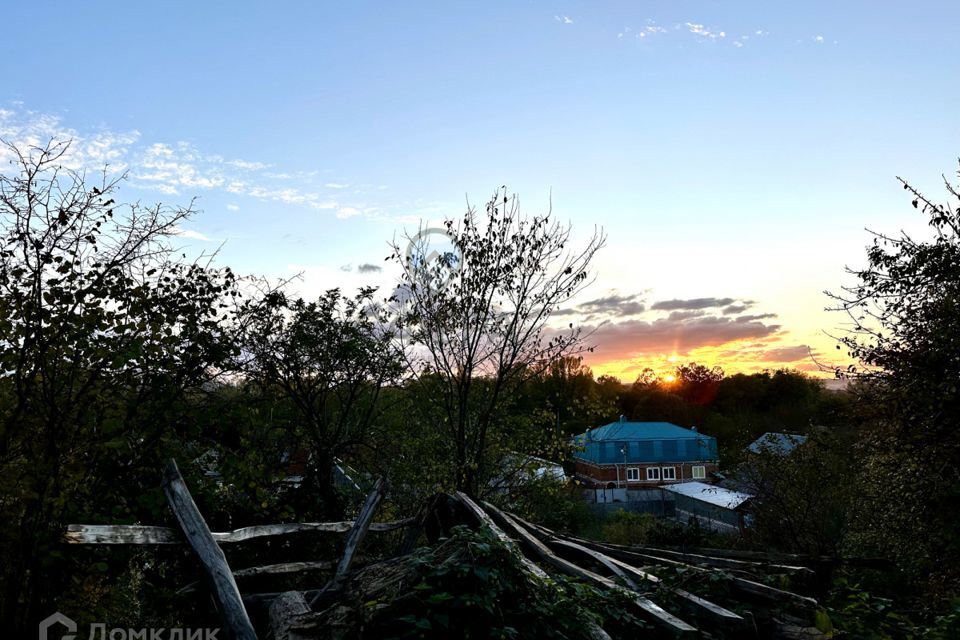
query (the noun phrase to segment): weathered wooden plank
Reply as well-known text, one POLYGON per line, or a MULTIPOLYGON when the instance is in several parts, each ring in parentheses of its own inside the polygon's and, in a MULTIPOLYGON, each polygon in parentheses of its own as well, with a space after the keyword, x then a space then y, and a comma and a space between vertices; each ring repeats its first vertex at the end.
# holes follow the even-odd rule
MULTIPOLYGON (((487 513, 468 496, 461 492, 457 492, 456 496, 479 521, 481 525, 486 525, 493 533, 508 549, 512 549, 516 548, 514 541, 501 529, 487 513)), ((520 555, 523 566, 528 573, 540 581, 548 580, 548 575, 538 566, 521 554, 520 555)))
MULTIPOLYGON (((136 525, 101 525, 69 524, 63 539, 68 544, 120 544, 149 545, 184 544, 183 540, 176 530, 168 527, 136 525)), ((346 533, 353 527, 354 521, 318 523, 307 522, 250 526, 227 532, 210 532, 218 544, 226 544, 239 543, 255 539, 306 532, 346 533)), ((390 531, 410 526, 416 522, 412 517, 402 520, 370 524, 369 530, 380 532, 390 531)))
MULTIPOLYGON (((718 623, 726 627, 739 627, 745 624, 745 620, 739 615, 707 600, 681 589, 669 588, 670 592, 677 596, 685 607, 692 612, 702 614, 710 618, 713 622, 718 623)), ((613 567, 616 575, 630 574, 631 577, 656 583, 661 582, 659 578, 600 552, 588 549, 576 543, 558 538, 548 543, 567 547, 592 556, 606 566, 613 567)), ((630 581, 631 588, 637 589, 635 585, 630 581)))
MULTIPOLYGON (((478 520, 480 524, 488 527, 501 542, 509 549, 516 549, 516 544, 494 521, 489 514, 468 496, 459 491, 456 496, 478 520)), ((529 577, 534 580, 547 584, 556 584, 549 581, 548 574, 518 551, 518 555, 529 577)), ((587 626, 587 631, 592 640, 612 640, 608 633, 595 623, 589 622, 587 626)))
MULTIPOLYGON (((305 561, 256 566, 232 571, 235 577, 239 582, 248 579, 265 577, 286 576, 307 572, 332 571, 337 563, 333 561, 305 561)), ((197 591, 198 583, 194 582, 178 590, 178 595, 197 591)))
POLYGON ((720 568, 748 571, 771 569, 791 573, 801 573, 812 574, 813 572, 810 568, 797 565, 788 565, 750 560, 738 559, 726 557, 715 557, 701 554, 676 551, 642 546, 630 548, 642 553, 650 553, 660 557, 666 557, 690 564, 720 568))
MULTIPOLYGON (((483 504, 494 519, 499 520, 506 530, 518 536, 527 548, 540 559, 562 572, 584 580, 604 589, 623 589, 612 580, 583 568, 556 555, 547 546, 508 515, 489 503, 483 504)), ((641 613, 649 620, 663 629, 679 636, 696 635, 697 629, 668 612, 645 597, 633 592, 628 592, 641 613)))
MULTIPOLYGON (((600 551, 588 548, 552 531, 544 527, 526 521, 511 514, 507 514, 512 517, 521 525, 526 527, 533 532, 538 532, 545 537, 540 539, 550 545, 558 545, 575 550, 600 562, 618 576, 628 574, 632 578, 657 584, 661 581, 657 576, 627 564, 600 551)), ((698 596, 681 589, 671 588, 671 592, 680 598, 682 603, 689 609, 698 613, 704 614, 715 622, 727 627, 733 626, 737 627, 744 624, 745 620, 737 614, 698 596)), ((626 581, 632 588, 637 589, 636 584, 631 580, 626 581)))
POLYGON ((337 566, 335 574, 331 584, 331 589, 338 590, 350 569, 356 549, 362 541, 371 525, 373 516, 384 496, 386 489, 386 481, 381 477, 377 481, 368 496, 356 520, 347 537, 341 558, 337 566))
MULTIPOLYGON (((742 592, 761 597, 769 601, 786 602, 805 609, 815 609, 818 605, 815 599, 788 591, 783 590, 735 575, 730 575, 728 579, 731 585, 742 592)), ((576 542, 585 546, 596 549, 627 562, 645 565, 653 563, 681 567, 697 571, 710 571, 707 569, 679 561, 650 554, 633 551, 625 551, 621 548, 576 538, 570 538, 576 542)))
POLYGON ((715 557, 721 557, 768 563, 802 565, 823 560, 823 558, 815 558, 809 555, 774 552, 743 550, 721 549, 702 547, 683 547, 659 545, 655 546, 641 545, 643 549, 651 552, 668 551, 715 557))
POLYGON ((294 574, 311 571, 329 571, 335 568, 335 564, 333 561, 303 561, 297 562, 281 563, 251 567, 233 571, 235 578, 249 578, 267 576, 280 576, 294 574))
POLYGON ((372 518, 383 497, 386 490, 386 481, 381 477, 377 481, 366 499, 356 520, 347 537, 341 557, 337 565, 334 577, 323 589, 323 590, 310 600, 310 607, 316 607, 334 597, 341 589, 350 569, 356 549, 365 536, 371 524, 372 518))
POLYGON ((163 488, 171 508, 182 531, 195 554, 200 560, 211 586, 221 617, 225 629, 230 637, 236 640, 256 640, 256 634, 243 603, 235 580, 223 552, 217 544, 196 505, 178 469, 175 461, 171 459, 167 464, 163 477, 163 488))

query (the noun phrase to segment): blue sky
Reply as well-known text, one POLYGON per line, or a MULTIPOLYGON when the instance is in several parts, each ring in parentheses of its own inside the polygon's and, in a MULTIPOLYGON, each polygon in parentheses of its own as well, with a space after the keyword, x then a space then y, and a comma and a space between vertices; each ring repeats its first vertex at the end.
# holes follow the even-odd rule
POLYGON ((78 163, 92 166, 105 159, 130 172, 125 197, 183 203, 197 195, 202 211, 185 230, 184 243, 199 252, 226 240, 220 259, 240 271, 282 276, 303 271, 302 291, 309 294, 333 285, 389 284, 390 270, 357 272, 361 264, 383 265, 389 239, 417 222, 461 213, 466 197, 478 204, 502 183, 518 193, 527 211, 542 210, 552 196, 555 213, 584 235, 601 224, 611 236, 589 298, 607 301, 582 317, 592 327, 607 318, 593 366, 631 378, 639 366, 669 367, 672 360, 702 359, 745 370, 786 365, 813 368, 804 346, 831 357, 824 334, 841 320, 825 312, 823 290, 843 283, 843 265, 862 263, 865 226, 889 231, 924 227, 893 178, 902 174, 940 197, 939 175, 954 173, 960 149, 960 47, 955 32, 960 4, 953 2, 538 2, 164 3, 11 3, 2 10, 7 29, 0 43, 4 82, 0 90, 0 135, 15 140, 66 135, 77 139, 78 163), (686 307, 651 309, 666 300, 694 301, 686 307), (728 297, 737 304, 702 306, 728 297))

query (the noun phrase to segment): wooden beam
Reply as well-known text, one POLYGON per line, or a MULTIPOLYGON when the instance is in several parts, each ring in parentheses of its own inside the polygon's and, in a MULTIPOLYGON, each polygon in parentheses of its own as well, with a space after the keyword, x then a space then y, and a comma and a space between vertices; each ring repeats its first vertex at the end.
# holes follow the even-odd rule
MULTIPOLYGON (((499 521, 509 532, 519 537, 526 547, 542 561, 554 567, 563 573, 579 578, 603 589, 610 590, 623 589, 612 580, 583 568, 556 555, 547 546, 508 515, 489 503, 484 503, 484 506, 494 518, 499 521)), ((633 592, 627 592, 644 617, 662 629, 681 636, 696 635, 697 629, 668 612, 645 597, 633 592)))
MULTIPOLYGON (((71 544, 114 544, 153 545, 184 544, 182 537, 175 529, 167 527, 136 525, 101 525, 69 524, 63 538, 64 542, 71 544)), ((255 539, 306 532, 344 533, 350 531, 354 524, 354 521, 316 523, 308 522, 250 526, 227 532, 210 532, 217 544, 227 544, 244 542, 255 539)), ((380 532, 390 531, 410 526, 416 522, 413 518, 403 520, 371 524, 368 530, 380 532)))
POLYGON ((645 553, 651 553, 661 557, 665 557, 691 564, 703 566, 750 571, 760 569, 773 569, 785 572, 813 574, 812 569, 802 566, 760 562, 755 560, 747 560, 724 557, 713 557, 707 555, 646 547, 633 547, 630 549, 645 553))
MULTIPOLYGON (((600 551, 588 548, 553 532, 549 529, 526 521, 509 513, 520 525, 527 527, 536 536, 538 531, 543 537, 540 539, 549 545, 558 545, 578 552, 599 562, 626 581, 633 589, 637 589, 634 579, 658 584, 662 581, 656 576, 610 556, 600 551)), ((672 593, 679 597, 682 604, 695 613, 704 614, 714 622, 726 627, 738 627, 744 625, 746 621, 739 615, 707 600, 681 589, 669 588, 672 593)))
MULTIPOLYGON (((304 562, 295 562, 256 566, 232 571, 235 579, 241 582, 245 579, 259 578, 264 577, 287 576, 307 572, 332 571, 337 564, 333 561, 308 561, 304 562)), ((193 582, 178 590, 177 594, 184 594, 196 591, 199 583, 193 582)))
POLYGON ((337 567, 331 586, 332 590, 339 590, 352 564, 355 552, 371 525, 373 516, 384 496, 386 489, 386 481, 381 477, 377 481, 368 496, 356 520, 347 537, 343 553, 337 567))
MULTIPOLYGON (((790 603, 803 609, 814 609, 818 607, 817 601, 812 598, 773 587, 735 575, 729 575, 728 579, 733 587, 744 593, 764 598, 769 601, 790 603)), ((627 562, 647 565, 651 563, 675 566, 707 573, 708 569, 679 561, 650 554, 624 550, 604 544, 577 538, 570 538, 584 546, 595 549, 627 562)))
POLYGON ((205 521, 199 511, 173 459, 169 459, 163 477, 163 489, 167 497, 168 502, 187 541, 200 561, 211 585, 213 594, 219 610, 224 627, 230 637, 236 640, 256 640, 256 634, 242 601, 236 582, 224 555, 214 539, 205 521))
MULTIPOLYGON (((509 537, 480 506, 464 493, 458 491, 456 496, 476 518, 481 526, 487 526, 494 534, 507 548, 512 550, 516 549, 523 567, 529 578, 544 585, 556 585, 543 570, 531 561, 517 549, 514 540, 509 537)), ((612 640, 608 633, 595 623, 589 622, 587 626, 587 632, 592 640, 612 640)))
POLYGON ((350 569, 356 549, 362 541, 371 524, 372 518, 386 491, 386 482, 382 476, 376 482, 373 488, 367 497, 356 520, 347 537, 341 557, 339 561, 333 578, 319 593, 310 600, 310 606, 315 607, 329 600, 340 591, 350 569))
MULTIPOLYGON (((512 539, 501 529, 487 513, 468 496, 461 492, 457 492, 456 496, 476 518, 482 526, 487 526, 496 537, 509 549, 516 549, 516 545, 512 539)), ((520 553, 522 564, 527 573, 534 577, 536 580, 542 582, 548 580, 548 575, 539 567, 520 553)))
POLYGON ((721 557, 766 563, 797 565, 803 565, 813 562, 820 562, 831 558, 817 558, 808 555, 774 552, 743 550, 721 549, 701 547, 684 547, 657 545, 656 546, 642 545, 643 549, 651 552, 668 551, 715 557, 721 557))

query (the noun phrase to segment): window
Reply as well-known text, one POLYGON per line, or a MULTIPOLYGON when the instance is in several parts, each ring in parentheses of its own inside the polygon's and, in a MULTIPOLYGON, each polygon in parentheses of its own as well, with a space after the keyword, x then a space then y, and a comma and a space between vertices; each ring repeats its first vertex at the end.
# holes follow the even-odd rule
POLYGON ((646 469, 646 479, 649 481, 655 481, 660 479, 660 469, 655 467, 650 467, 646 469))
POLYGON ((705 479, 705 466, 692 466, 692 475, 693 479, 705 479))
POLYGON ((639 468, 627 468, 626 473, 626 477, 627 481, 640 481, 640 472, 639 468))
POLYGON ((663 480, 676 480, 676 471, 675 467, 662 467, 662 476, 663 480))

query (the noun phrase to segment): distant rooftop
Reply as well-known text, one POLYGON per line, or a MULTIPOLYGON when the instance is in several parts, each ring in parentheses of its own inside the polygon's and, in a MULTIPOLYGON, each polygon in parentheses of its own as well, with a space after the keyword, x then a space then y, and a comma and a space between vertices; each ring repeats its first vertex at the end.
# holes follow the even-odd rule
POLYGON ((736 509, 754 496, 701 482, 694 481, 664 486, 661 488, 667 491, 727 509, 736 509))
POLYGON ((714 461, 718 459, 717 443, 715 438, 698 432, 694 429, 687 429, 668 422, 631 422, 621 419, 621 421, 611 423, 576 436, 573 442, 580 448, 574 454, 575 458, 597 464, 614 464, 660 462, 691 462, 714 461))
POLYGON ((656 439, 694 438, 700 435, 695 429, 689 429, 667 422, 633 422, 624 420, 611 423, 588 431, 584 434, 588 441, 630 441, 656 439))
POLYGON ((764 453, 771 453, 779 455, 785 455, 790 453, 798 446, 806 442, 807 437, 802 435, 771 432, 764 434, 748 446, 748 450, 753 453, 759 454, 764 453))

